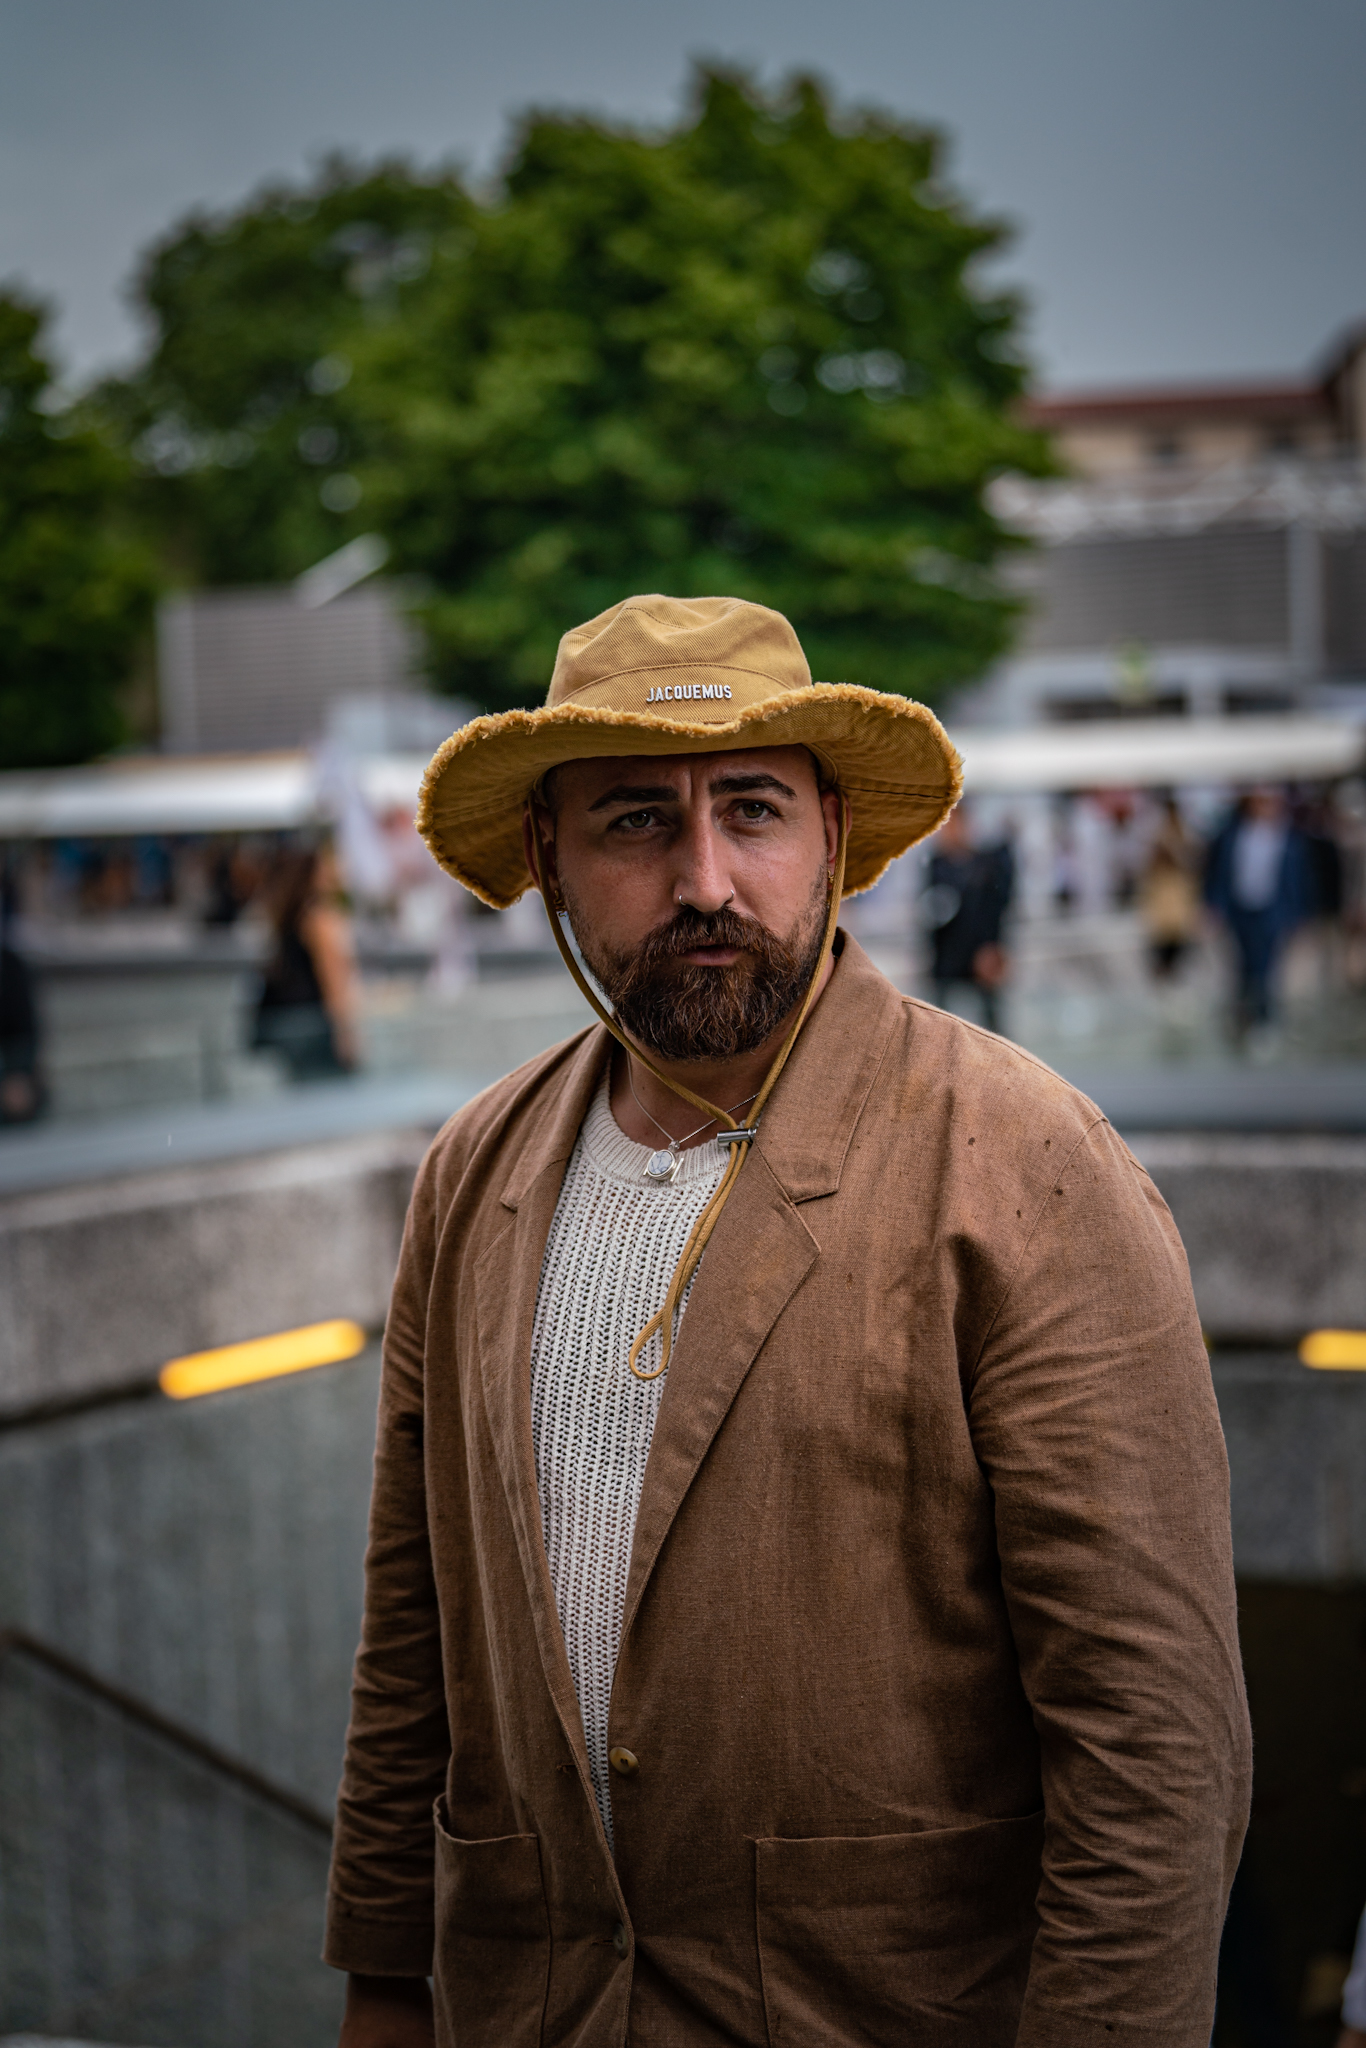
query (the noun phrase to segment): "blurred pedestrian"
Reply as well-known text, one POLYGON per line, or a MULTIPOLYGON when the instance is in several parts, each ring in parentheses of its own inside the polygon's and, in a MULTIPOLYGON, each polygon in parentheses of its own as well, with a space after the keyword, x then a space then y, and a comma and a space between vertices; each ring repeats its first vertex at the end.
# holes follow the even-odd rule
POLYGON ((1169 795, 1163 800, 1160 818, 1139 880, 1138 899, 1153 974, 1159 981, 1171 982, 1183 958, 1198 936, 1201 910, 1202 843, 1185 822, 1176 800, 1169 795))
POLYGON ((1287 975, 1294 973, 1296 989, 1328 1002, 1346 983, 1346 869, 1334 806, 1325 791, 1307 796, 1293 812, 1294 823, 1303 836, 1307 862, 1309 897, 1296 951, 1299 958, 1287 975))
POLYGON ((1121 887, 1113 811, 1108 792, 1096 792, 1079 796, 1071 805, 1069 837, 1069 877, 1073 907, 1081 917, 1102 917, 1114 909, 1121 887))
POLYGON ((228 839, 219 842, 212 851, 206 866, 207 891, 202 916, 203 925, 210 928, 228 929, 234 926, 251 903, 259 887, 261 878, 259 868, 239 839, 228 839))
POLYGON ((932 961, 931 970, 937 1006, 948 1009, 955 990, 968 991, 976 1000, 987 1030, 1001 1032, 1000 995, 1010 967, 1001 936, 1014 885, 1014 859, 1007 843, 976 847, 971 824, 960 805, 949 817, 936 836, 927 866, 922 914, 931 934, 932 961))
POLYGON ((1358 1928, 1350 1972, 1344 1986, 1341 2010, 1342 2026, 1336 2048, 1366 2048, 1366 1913, 1364 1913, 1358 1928))
POLYGON ((1312 909, 1313 882, 1304 835, 1293 827, 1283 793, 1264 787, 1246 794, 1211 846, 1205 885, 1206 899, 1227 924, 1237 950, 1239 975, 1234 1018, 1238 1035, 1271 1025, 1275 971, 1286 938, 1312 909))
POLYGON ((0 869, 0 1125, 34 1121, 45 1105, 39 1058, 39 1022, 31 968, 16 944, 17 889, 8 861, 0 869))
POLYGON ((256 1014, 255 1045, 282 1053, 296 1080, 325 1078, 349 1072, 357 1066, 356 977, 349 921, 341 902, 339 870, 331 847, 288 850, 281 855, 267 891, 275 947, 266 965, 256 1014))

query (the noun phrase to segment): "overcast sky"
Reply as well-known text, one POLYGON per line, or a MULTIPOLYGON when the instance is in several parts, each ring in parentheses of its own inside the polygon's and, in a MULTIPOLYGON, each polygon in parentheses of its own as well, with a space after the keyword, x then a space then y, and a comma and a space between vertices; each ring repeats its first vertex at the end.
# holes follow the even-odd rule
POLYGON ((706 53, 751 63, 770 79, 794 67, 818 68, 840 92, 946 128, 956 182, 980 206, 1012 217, 1020 233, 1005 270, 1031 294, 1034 356, 1051 386, 1299 372, 1347 320, 1366 314, 1366 0, 818 0, 381 0, 0 0, 0 278, 20 279, 58 303, 64 364, 77 375, 128 357, 137 336, 121 294, 138 249, 193 205, 228 206, 271 175, 301 175, 322 151, 400 152, 487 168, 497 160, 510 114, 533 102, 656 121, 676 114, 690 57, 706 53))

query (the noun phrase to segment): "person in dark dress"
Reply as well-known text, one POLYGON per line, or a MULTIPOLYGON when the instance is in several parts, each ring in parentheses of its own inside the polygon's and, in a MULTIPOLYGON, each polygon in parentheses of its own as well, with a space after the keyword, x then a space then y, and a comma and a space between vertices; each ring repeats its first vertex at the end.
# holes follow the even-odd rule
POLYGON ((339 878, 331 849, 290 849, 281 856, 269 893, 275 947, 265 967, 256 1016, 254 1045, 282 1053, 296 1081, 335 1077, 353 1070, 357 1064, 355 1029, 355 973, 347 921, 339 903, 339 878))
POLYGON ((1001 1032, 1000 995, 1009 968, 1002 941, 1002 929, 1014 888, 1014 857, 1008 843, 975 847, 970 823, 958 807, 933 839, 921 909, 931 934, 933 997, 939 1007, 948 1008, 955 989, 972 992, 987 1030, 1001 1032))
POLYGON ((235 926, 256 895, 260 882, 258 866, 240 840, 224 839, 213 848, 206 864, 207 893, 202 915, 203 924, 210 929, 227 930, 235 926))

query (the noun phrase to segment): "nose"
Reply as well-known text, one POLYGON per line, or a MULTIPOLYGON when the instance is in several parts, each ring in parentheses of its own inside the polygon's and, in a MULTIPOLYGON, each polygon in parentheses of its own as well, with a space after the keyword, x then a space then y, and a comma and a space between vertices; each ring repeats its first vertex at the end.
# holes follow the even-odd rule
POLYGON ((724 844, 716 830, 707 809, 703 808, 701 815, 689 815, 674 845, 675 867, 672 886, 674 907, 688 906, 705 916, 715 913, 732 901, 735 892, 724 857, 724 844))

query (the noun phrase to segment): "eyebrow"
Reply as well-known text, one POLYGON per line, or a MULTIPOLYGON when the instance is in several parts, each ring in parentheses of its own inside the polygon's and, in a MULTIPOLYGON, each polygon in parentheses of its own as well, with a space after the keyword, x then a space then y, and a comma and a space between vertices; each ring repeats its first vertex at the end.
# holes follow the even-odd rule
MULTIPOLYGON (((590 814, 619 804, 642 805, 679 800, 679 792, 674 785, 619 785, 609 790, 588 806, 590 814)), ((776 791, 792 800, 796 799, 796 792, 773 775, 763 772, 732 774, 718 777, 709 784, 709 795, 742 794, 765 789, 776 791)))
POLYGON ((636 786, 619 784, 613 787, 587 807, 590 814, 611 806, 624 803, 639 805, 676 800, 679 793, 673 785, 642 785, 636 786))
POLYGON ((733 774, 720 777, 709 784, 710 793, 714 795, 744 793, 756 790, 767 789, 776 791, 795 801, 796 792, 773 775, 765 772, 756 772, 748 774, 733 774))

